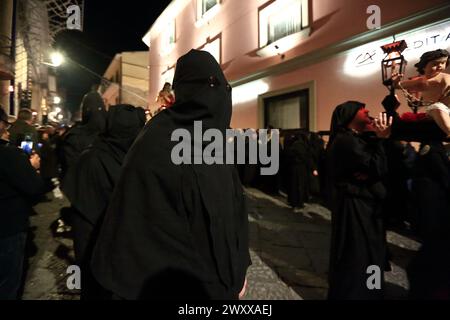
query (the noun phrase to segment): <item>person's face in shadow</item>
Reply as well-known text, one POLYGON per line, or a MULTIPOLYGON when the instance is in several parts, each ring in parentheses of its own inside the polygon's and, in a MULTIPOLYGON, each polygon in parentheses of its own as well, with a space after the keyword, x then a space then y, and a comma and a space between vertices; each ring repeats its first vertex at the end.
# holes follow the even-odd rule
POLYGON ((9 133, 8 128, 11 126, 3 121, 0 121, 0 139, 2 140, 9 141, 10 134, 9 133))
POLYGON ((356 114, 350 125, 350 127, 356 129, 361 132, 370 130, 372 125, 373 120, 372 119, 369 115, 369 111, 365 108, 361 108, 356 114))

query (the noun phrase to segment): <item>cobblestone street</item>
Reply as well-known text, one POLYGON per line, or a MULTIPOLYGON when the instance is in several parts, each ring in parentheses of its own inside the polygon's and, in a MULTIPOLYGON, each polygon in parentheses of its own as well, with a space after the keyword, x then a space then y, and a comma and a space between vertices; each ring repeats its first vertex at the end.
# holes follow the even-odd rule
MULTIPOLYGON (((327 289, 327 279, 331 225, 331 213, 325 208, 318 204, 307 204, 301 213, 294 213, 283 197, 271 197, 255 189, 247 189, 249 204, 249 214, 251 247, 276 274, 303 299, 326 299, 327 289)), ((385 273, 387 299, 406 299, 409 286, 405 270, 410 260, 421 245, 417 241, 395 232, 388 231, 387 235, 389 250, 392 258, 391 263, 392 271, 385 273)))
MULTIPOLYGON (((325 299, 327 291, 327 277, 330 234, 330 212, 318 204, 307 204, 302 213, 294 213, 285 202, 284 197, 271 197, 255 189, 248 189, 251 255, 253 263, 248 272, 248 290, 245 300, 276 300, 325 299)), ((42 203, 35 207, 36 215, 31 217, 32 236, 29 245, 29 258, 27 278, 23 299, 28 300, 70 300, 79 299, 79 291, 69 290, 66 285, 67 277, 67 267, 74 264, 73 243, 69 238, 58 236, 54 233, 54 223, 59 216, 60 209, 69 204, 63 200, 54 200, 42 203)), ((392 264, 393 270, 385 274, 388 285, 388 299, 405 299, 407 294, 408 283, 404 269, 414 253, 420 247, 418 242, 394 232, 388 232, 389 247, 393 258, 392 264)))

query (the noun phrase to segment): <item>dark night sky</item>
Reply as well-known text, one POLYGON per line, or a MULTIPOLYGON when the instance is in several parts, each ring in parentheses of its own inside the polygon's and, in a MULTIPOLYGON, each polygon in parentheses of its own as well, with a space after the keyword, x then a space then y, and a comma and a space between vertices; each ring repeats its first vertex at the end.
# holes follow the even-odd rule
MULTIPOLYGON (((116 53, 131 51, 148 50, 147 46, 142 42, 142 38, 156 19, 169 4, 171 0, 162 0, 142 1, 132 0, 119 2, 102 0, 85 0, 84 25, 84 32, 74 31, 64 31, 57 36, 55 47, 71 59, 101 75, 103 74, 116 53)), ((101 80, 75 64, 68 61, 57 70, 59 87, 65 89, 67 93, 66 106, 71 110, 75 110, 79 107, 82 97, 89 89, 93 83, 99 83, 101 80)))

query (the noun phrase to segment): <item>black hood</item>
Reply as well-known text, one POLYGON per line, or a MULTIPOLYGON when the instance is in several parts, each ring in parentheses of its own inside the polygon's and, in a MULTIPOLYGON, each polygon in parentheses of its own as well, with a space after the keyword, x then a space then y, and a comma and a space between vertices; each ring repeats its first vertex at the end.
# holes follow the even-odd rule
POLYGON ((202 121, 203 130, 214 128, 223 131, 229 127, 231 116, 231 92, 219 65, 209 53, 193 50, 178 60, 174 79, 175 105, 159 113, 149 121, 141 132, 125 157, 121 173, 112 195, 91 261, 92 272, 101 285, 123 298, 136 299, 151 294, 165 297, 160 288, 167 288, 172 298, 175 289, 177 297, 196 298, 196 290, 188 283, 180 285, 177 279, 193 277, 208 291, 207 295, 212 299, 236 298, 242 287, 250 259, 248 249, 248 217, 239 178, 233 165, 219 164, 174 164, 172 152, 178 143, 172 140, 172 134, 178 129, 194 132, 194 121, 202 121))
POLYGON ((122 152, 126 153, 133 143, 137 136, 144 126, 146 121, 145 112, 143 108, 135 108, 134 106, 125 104, 121 105, 117 105, 110 107, 108 112, 107 112, 106 127, 105 133, 99 138, 115 148, 119 148, 122 152))
POLYGON ((139 132, 143 127, 145 123, 145 111, 141 108, 136 108, 130 105, 118 105, 110 107, 107 113, 107 126, 106 130, 102 135, 98 136, 91 146, 82 153, 79 159, 66 175, 62 188, 63 191, 74 207, 89 221, 93 224, 97 223, 105 210, 115 184, 120 174, 122 164, 127 153, 139 132))
POLYGON ((82 118, 82 124, 86 124, 90 122, 93 115, 94 116, 99 114, 97 113, 104 113, 106 110, 103 100, 101 96, 98 92, 94 91, 90 91, 92 92, 87 93, 83 98, 81 106, 82 118))
POLYGON ((219 65, 215 59, 210 53, 193 49, 177 61, 177 65, 173 82, 173 86, 175 93, 176 102, 168 111, 173 119, 181 124, 192 124, 193 121, 202 121, 204 129, 215 128, 224 132, 230 125, 232 110, 231 89, 219 65))
POLYGON ((330 135, 329 146, 331 143, 339 132, 345 131, 360 109, 366 106, 365 104, 357 101, 348 101, 344 103, 337 106, 334 111, 332 115, 331 125, 330 130, 330 135))

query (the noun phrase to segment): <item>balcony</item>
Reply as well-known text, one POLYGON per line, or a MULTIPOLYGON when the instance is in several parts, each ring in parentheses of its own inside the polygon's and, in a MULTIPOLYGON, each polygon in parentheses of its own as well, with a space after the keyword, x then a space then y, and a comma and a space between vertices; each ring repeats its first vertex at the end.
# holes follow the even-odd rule
POLYGON ((14 75, 15 65, 14 58, 12 55, 12 48, 11 39, 7 37, 0 35, 0 80, 14 80, 14 75))

